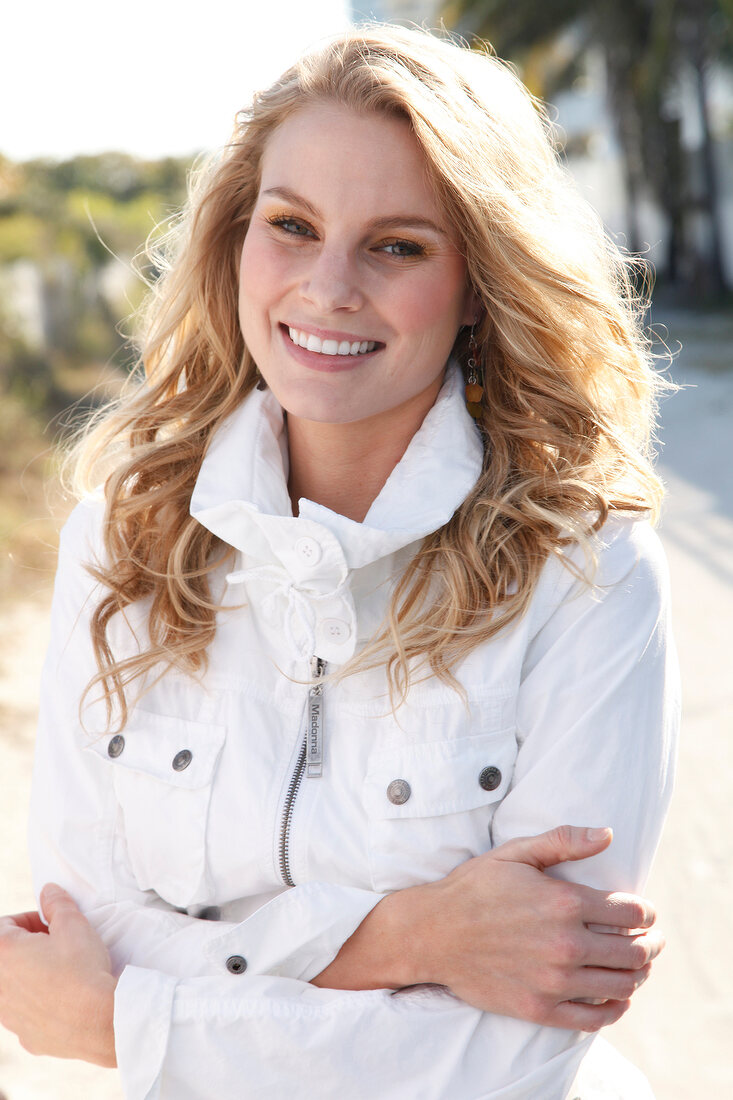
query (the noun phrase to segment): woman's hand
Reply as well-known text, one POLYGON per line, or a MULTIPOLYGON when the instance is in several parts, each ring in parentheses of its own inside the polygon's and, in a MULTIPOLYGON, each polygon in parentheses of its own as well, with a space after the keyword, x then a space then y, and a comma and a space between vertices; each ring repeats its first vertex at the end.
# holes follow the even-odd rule
POLYGON ((111 972, 109 957, 104 944, 67 893, 58 886, 51 884, 43 888, 41 900, 49 924, 47 929, 36 912, 0 918, 0 1023, 17 1035, 23 1047, 31 1053, 80 1059, 107 1067, 116 1066, 113 1026, 114 993, 116 982, 111 972))
POLYGON ((535 837, 515 839, 483 855, 466 861, 440 881, 396 892, 379 903, 348 941, 332 964, 313 980, 316 985, 334 988, 391 988, 426 983, 439 983, 476 1008, 551 1026, 592 1032, 615 1021, 629 1008, 629 998, 648 975, 651 962, 665 945, 661 934, 649 931, 656 917, 650 904, 630 894, 610 893, 558 880, 542 873, 548 867, 565 861, 587 858, 605 849, 612 839, 611 831, 564 826, 535 837))

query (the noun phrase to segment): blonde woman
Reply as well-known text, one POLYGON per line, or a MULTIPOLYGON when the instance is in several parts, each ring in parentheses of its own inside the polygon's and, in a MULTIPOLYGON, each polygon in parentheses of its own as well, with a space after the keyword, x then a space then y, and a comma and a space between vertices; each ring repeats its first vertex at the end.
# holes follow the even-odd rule
POLYGON ((6 917, 0 928, 0 1017, 31 1050, 119 1066, 126 1097, 174 1100, 247 1097, 563 1098, 597 1030, 621 1016, 662 944, 651 906, 632 894, 646 878, 668 802, 677 701, 669 643, 664 564, 650 524, 661 494, 647 455, 656 384, 625 262, 567 181, 543 115, 505 65, 426 34, 376 27, 347 34, 303 59, 241 115, 231 143, 199 179, 154 293, 141 354, 146 378, 83 444, 80 469, 92 487, 63 531, 30 819, 33 859, 43 916, 6 917))

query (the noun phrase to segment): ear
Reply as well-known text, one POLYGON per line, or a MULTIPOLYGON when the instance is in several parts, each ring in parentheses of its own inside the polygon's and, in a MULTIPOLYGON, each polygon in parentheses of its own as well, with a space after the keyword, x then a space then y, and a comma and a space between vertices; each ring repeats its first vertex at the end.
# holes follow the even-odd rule
POLYGON ((477 291, 472 286, 467 295, 465 308, 462 320, 462 325, 471 326, 479 322, 484 312, 484 307, 481 299, 477 291))

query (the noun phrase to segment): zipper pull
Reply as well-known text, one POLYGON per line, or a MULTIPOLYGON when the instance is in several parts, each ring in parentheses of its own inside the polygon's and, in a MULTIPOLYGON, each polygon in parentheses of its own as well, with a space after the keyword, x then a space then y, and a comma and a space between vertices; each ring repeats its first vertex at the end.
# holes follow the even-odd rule
POLYGON ((323 769, 323 685, 321 681, 326 669, 326 662, 318 657, 313 657, 310 662, 311 672, 311 677, 317 681, 309 688, 308 726, 306 736, 306 772, 308 777, 321 777, 323 769))

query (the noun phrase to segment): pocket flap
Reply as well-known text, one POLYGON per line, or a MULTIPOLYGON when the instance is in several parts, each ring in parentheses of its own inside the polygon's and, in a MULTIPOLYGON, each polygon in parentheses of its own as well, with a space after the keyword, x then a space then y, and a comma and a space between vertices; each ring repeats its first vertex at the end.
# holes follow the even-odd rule
POLYGON ((225 738, 225 727, 147 712, 136 709, 120 734, 105 734, 90 743, 86 749, 104 758, 115 767, 151 776, 168 785, 184 789, 196 789, 209 784, 225 738))
POLYGON ((428 817, 465 811, 488 805, 503 798, 509 786, 516 754, 516 743, 512 730, 499 733, 484 734, 452 740, 407 746, 403 749, 378 750, 371 754, 364 790, 364 799, 367 811, 374 818, 407 818, 428 817))

